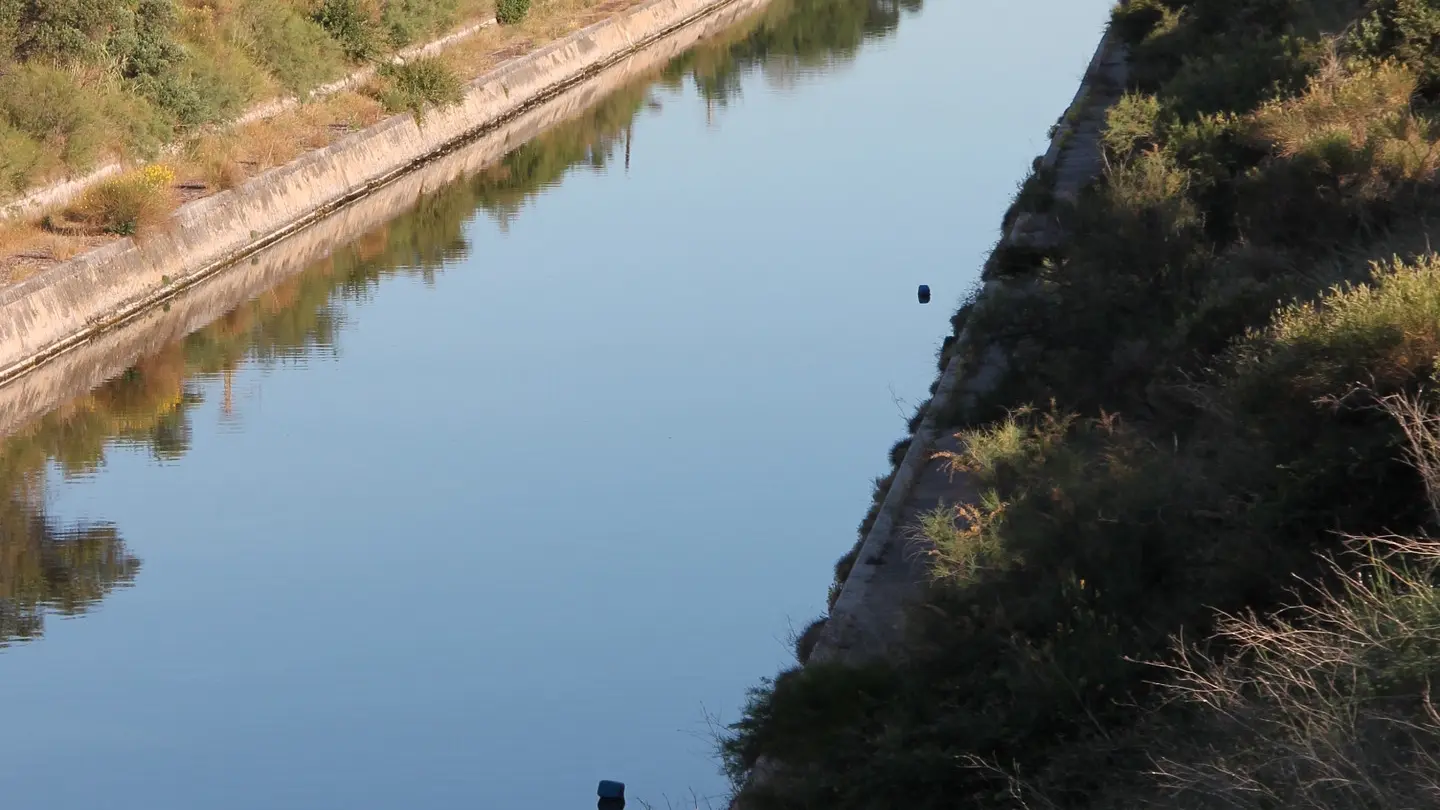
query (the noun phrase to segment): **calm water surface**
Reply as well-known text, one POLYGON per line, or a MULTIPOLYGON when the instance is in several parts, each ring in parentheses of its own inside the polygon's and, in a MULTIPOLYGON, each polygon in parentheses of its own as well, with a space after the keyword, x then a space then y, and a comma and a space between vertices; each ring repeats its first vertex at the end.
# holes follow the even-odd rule
POLYGON ((970 288, 1011 193, 1069 98, 1097 40, 1109 0, 778 0, 767 11, 466 181, 426 196, 388 225, 7 438, 0 448, 0 655, 0 806, 23 809, 592 807, 596 779, 619 778, 647 802, 723 794, 705 719, 734 720, 747 687, 790 661, 787 636, 822 611, 833 560, 849 547, 887 449, 929 383, 952 303, 970 288), (931 284, 937 303, 917 305, 916 284, 931 284))

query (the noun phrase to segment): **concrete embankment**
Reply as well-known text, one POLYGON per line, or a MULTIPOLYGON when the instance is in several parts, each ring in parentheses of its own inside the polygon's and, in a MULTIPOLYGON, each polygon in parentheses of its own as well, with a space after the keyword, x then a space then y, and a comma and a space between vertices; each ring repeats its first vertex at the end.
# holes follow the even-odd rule
POLYGON ((263 248, 171 297, 164 307, 155 306, 0 387, 0 436, 9 435, 31 420, 123 371, 138 359, 213 322, 237 306, 312 265, 334 251, 405 212, 426 194, 468 177, 544 131, 573 118, 631 82, 643 80, 702 39, 719 32, 764 7, 770 0, 738 0, 660 39, 616 65, 588 77, 446 153, 285 238, 263 248))
MULTIPOLYGON (((722 9, 728 22, 765 4, 763 0, 652 0, 617 17, 588 27, 504 65, 469 84, 461 103, 444 110, 430 110, 421 125, 410 114, 393 117, 256 177, 240 186, 183 206, 161 227, 136 239, 116 241, 0 290, 0 384, 140 313, 241 258, 378 189, 411 170, 549 100, 575 84, 722 9)), ((517 147, 525 138, 510 136, 501 149, 517 147)))
MULTIPOLYGON (((0 221, 13 219, 38 218, 47 211, 67 204, 79 198, 85 190, 100 181, 141 164, 138 160, 130 163, 114 161, 90 170, 82 175, 68 178, 28 192, 16 198, 0 203, 0 221)), ((433 55, 497 23, 493 16, 462 28, 433 41, 401 50, 391 61, 398 63, 422 56, 433 55)), ((227 124, 236 126, 272 117, 301 105, 301 98, 294 96, 286 96, 259 103, 227 124)), ((376 74, 375 66, 365 66, 340 79, 317 87, 309 91, 307 98, 314 100, 362 85, 376 74)), ((184 143, 175 143, 162 149, 162 155, 175 155, 183 149, 184 143)))

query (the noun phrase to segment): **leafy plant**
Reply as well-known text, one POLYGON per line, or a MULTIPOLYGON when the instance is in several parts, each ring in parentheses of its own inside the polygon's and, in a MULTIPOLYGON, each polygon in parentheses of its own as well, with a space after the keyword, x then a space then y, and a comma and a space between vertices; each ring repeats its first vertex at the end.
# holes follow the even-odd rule
POLYGON ((496 20, 505 25, 514 25, 522 21, 528 13, 531 4, 530 0, 497 0, 496 7, 496 20))
POLYGON ((453 70, 439 57, 420 57, 404 63, 380 66, 379 74, 387 82, 378 95, 388 111, 395 112, 409 110, 421 122, 428 107, 446 108, 460 102, 463 97, 463 85, 453 70))

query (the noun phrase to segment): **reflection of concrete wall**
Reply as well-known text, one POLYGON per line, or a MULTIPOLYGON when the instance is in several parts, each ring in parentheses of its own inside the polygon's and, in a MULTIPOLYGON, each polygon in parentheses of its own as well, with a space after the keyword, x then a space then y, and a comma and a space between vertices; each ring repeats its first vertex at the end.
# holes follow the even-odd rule
MULTIPOLYGON (((70 286, 30 287, 22 298, 0 292, 0 335, 6 336, 2 353, 8 364, 18 363, 13 338, 31 313, 68 324, 71 331, 60 338, 74 347, 0 387, 0 437, 124 370, 139 358, 214 321, 245 301, 325 257, 333 250, 401 214, 424 194, 474 173, 544 131, 599 103, 608 94, 661 68, 701 38, 716 33, 766 4, 768 0, 683 0, 690 6, 724 9, 658 40, 630 56, 624 62, 569 87, 538 104, 515 106, 521 109, 502 126, 492 128, 455 150, 426 163, 220 272, 209 274, 216 264, 195 262, 192 278, 208 275, 203 282, 175 294, 166 307, 149 306, 161 297, 154 279, 170 271, 177 280, 187 263, 184 255, 166 255, 161 249, 182 250, 188 242, 203 242, 204 231, 189 235, 163 235, 154 242, 135 247, 129 240, 95 251, 118 247, 109 265, 98 265, 87 256, 57 268, 97 286, 139 291, 113 305, 96 303, 104 299, 101 293, 81 295, 73 302, 63 296, 70 286), (105 330, 130 310, 141 310, 121 326, 105 330), (114 283, 93 280, 98 276, 114 276, 114 283), (100 308, 96 318, 85 307, 100 308)), ((406 147, 434 142, 427 117, 424 136, 418 135, 409 119, 392 119, 376 129, 405 129, 406 147)), ((258 206, 266 206, 272 182, 268 174, 238 190, 258 206)), ((247 220, 242 212, 219 225, 226 229, 213 243, 233 242, 247 220)), ((53 354, 62 347, 31 342, 28 357, 53 354)), ((664 0, 641 8, 678 8, 683 2, 664 0)), ((311 196, 311 190, 302 180, 294 184, 296 196, 311 196)), ((5 373, 14 376, 28 364, 11 365, 5 373)), ((364 148, 354 155, 359 162, 372 159, 364 148)), ((196 248, 210 253, 221 248, 207 244, 196 248)), ((349 162, 349 155, 336 155, 336 162, 349 162)), ((205 222, 203 212, 187 222, 205 222)), ((248 204, 232 196, 231 205, 248 204)))
MULTIPOLYGON (((617 18, 597 23, 506 64, 470 83, 462 103, 443 111, 430 110, 421 126, 409 115, 396 116, 254 178, 239 187, 183 206, 164 227, 142 237, 113 242, 0 291, 0 382, 137 313, 264 244, 284 236, 388 182, 422 162, 533 107, 593 73, 636 52, 690 22, 728 5, 757 8, 761 0, 651 0, 617 18)), ((506 129, 504 138, 488 140, 498 152, 517 145, 529 136, 506 129)))

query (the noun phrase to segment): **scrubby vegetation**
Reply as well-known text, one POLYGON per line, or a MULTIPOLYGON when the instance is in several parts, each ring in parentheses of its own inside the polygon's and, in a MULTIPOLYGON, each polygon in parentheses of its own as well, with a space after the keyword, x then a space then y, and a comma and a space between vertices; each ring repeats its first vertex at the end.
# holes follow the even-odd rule
POLYGON ((150 228, 168 214, 171 208, 171 186, 174 181, 174 172, 167 167, 157 164, 111 179, 105 180, 88 189, 77 204, 66 213, 75 220, 91 228, 120 235, 133 235, 143 228, 150 228))
POLYGON ((230 119, 255 102, 280 94, 304 93, 359 66, 447 28, 463 18, 480 15, 490 4, 475 0, 91 0, 0 0, 0 195, 8 195, 62 172, 88 169, 102 159, 149 157, 163 144, 203 125, 230 119))
POLYGON ((1014 211, 1050 209, 1069 235, 1059 248, 1005 255, 990 270, 1018 280, 1002 296, 956 314, 974 338, 964 352, 998 346, 1011 361, 1001 385, 976 407, 939 415, 967 441, 951 463, 980 483, 981 501, 927 516, 922 528, 935 545, 931 581, 910 624, 904 659, 855 669, 832 664, 787 671, 760 686, 722 749, 731 775, 741 783, 763 753, 787 766, 748 794, 748 808, 1003 807, 1328 808, 1431 807, 1437 800, 1440 719, 1430 703, 1430 678, 1440 673, 1435 614, 1440 444, 1440 257, 1433 253, 1429 222, 1440 210, 1440 5, 1431 0, 1133 0, 1115 11, 1112 29, 1131 47, 1132 86, 1108 115, 1105 173, 1071 206, 1048 197, 1043 177, 1028 184, 1014 211))
POLYGON ((388 112, 408 110, 419 120, 423 120, 425 108, 433 106, 443 108, 457 104, 463 96, 462 85, 457 75, 438 57, 421 57, 399 64, 382 65, 379 71, 380 76, 388 81, 379 88, 378 95, 388 112))
POLYGON ((513 25, 523 20, 530 8, 530 0, 497 0, 496 11, 496 17, 499 22, 506 25, 513 25))

